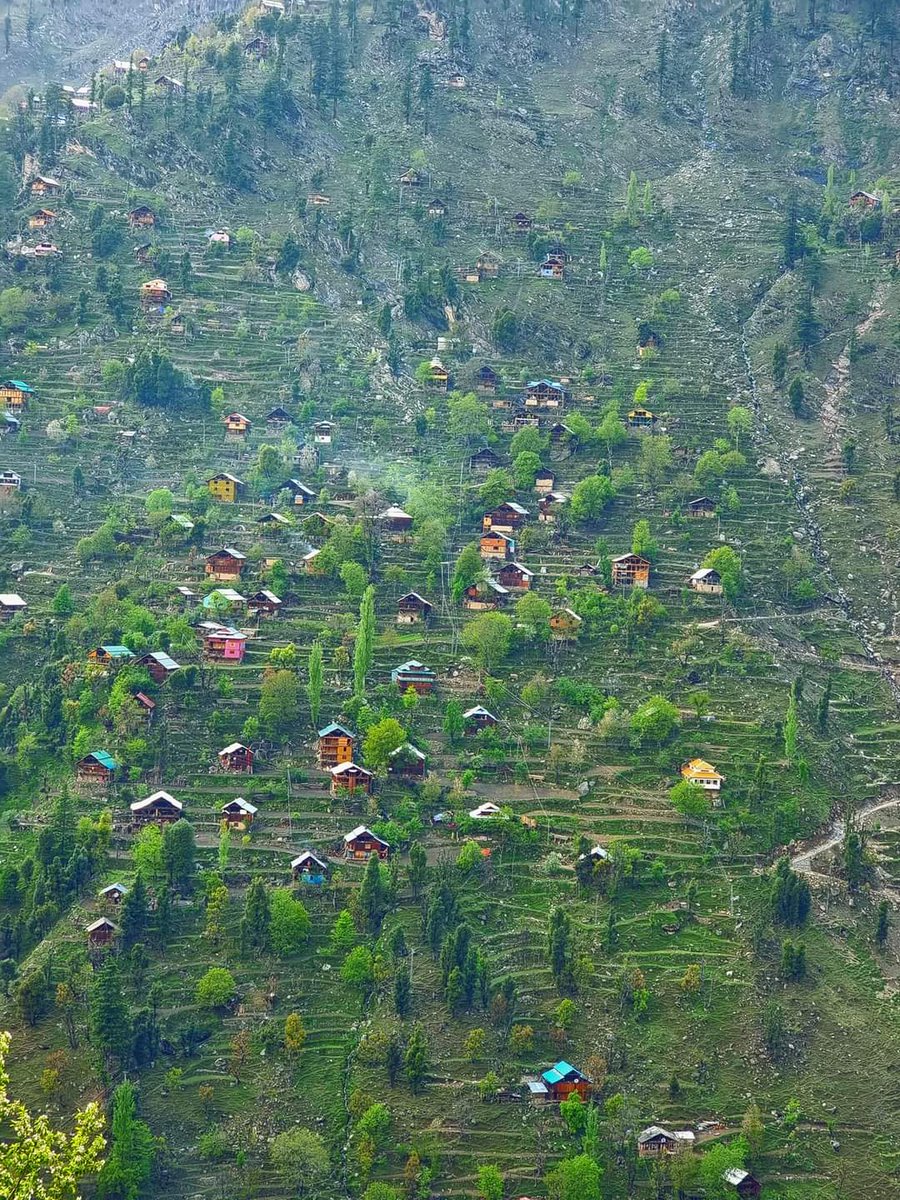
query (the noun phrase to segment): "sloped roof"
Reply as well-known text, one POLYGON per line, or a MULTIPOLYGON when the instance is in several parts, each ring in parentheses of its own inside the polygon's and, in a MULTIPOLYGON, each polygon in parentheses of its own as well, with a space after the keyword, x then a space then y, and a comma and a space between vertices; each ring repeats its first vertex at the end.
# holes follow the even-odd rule
POLYGON ((105 768, 112 771, 116 770, 118 767, 116 760, 107 752, 103 750, 88 753, 81 761, 88 759, 94 759, 105 768))
POLYGON ((223 755, 229 754, 248 749, 249 748, 239 742, 234 742, 219 751, 218 754, 223 755))
POLYGON ((372 778, 372 773, 360 765, 353 762, 345 762, 334 766, 329 769, 332 775, 337 776, 351 772, 360 773, 372 778))
POLYGON ((324 870, 326 869, 326 864, 314 854, 308 850, 303 852, 293 859, 290 864, 292 869, 296 869, 302 866, 306 861, 311 861, 324 870))
POLYGON ((349 738, 355 739, 355 735, 344 726, 333 722, 318 731, 317 736, 320 738, 341 734, 349 738))
POLYGON ((386 846, 390 845, 382 839, 378 838, 369 828, 364 825, 359 825, 348 833, 344 835, 343 839, 346 844, 362 836, 366 837, 377 842, 382 845, 386 846))
POLYGON ((146 659, 151 659, 167 670, 175 670, 180 669, 180 665, 164 651, 151 651, 141 656, 139 663, 146 659))
POLYGON ((87 926, 85 930, 86 933, 91 933, 102 928, 109 928, 114 932, 118 932, 118 927, 106 917, 101 917, 87 926))
POLYGON ((175 807, 179 811, 183 810, 183 804, 164 790, 160 790, 142 800, 133 802, 130 806, 131 811, 135 812, 140 811, 158 802, 163 802, 175 807))
POLYGON ((221 811, 225 811, 236 806, 242 811, 249 815, 253 815, 257 813, 259 809, 241 797, 237 797, 222 805, 221 811))
POLYGON ((389 753, 389 757, 392 758, 401 754, 414 757, 422 761, 426 758, 425 754, 411 743, 407 741, 389 753))

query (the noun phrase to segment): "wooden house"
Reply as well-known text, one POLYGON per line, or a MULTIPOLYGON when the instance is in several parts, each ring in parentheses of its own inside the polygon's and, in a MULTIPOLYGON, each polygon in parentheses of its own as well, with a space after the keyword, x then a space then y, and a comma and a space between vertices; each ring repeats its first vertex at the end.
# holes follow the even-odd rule
POLYGON ((327 769, 345 762, 352 762, 355 743, 355 735, 345 727, 336 723, 331 723, 318 731, 317 738, 317 751, 318 763, 321 768, 327 769))
POLYGON ((761 1195, 762 1185, 750 1172, 743 1168, 734 1167, 724 1170, 722 1178, 728 1189, 728 1194, 743 1200, 755 1200, 761 1195))
POLYGON ((220 613, 228 610, 233 612, 242 611, 247 602, 246 598, 235 589, 226 587, 214 589, 203 598, 202 607, 209 610, 214 610, 220 613))
POLYGON ((710 793, 715 797, 719 795, 725 779, 710 763, 700 758, 695 758, 681 765, 680 771, 682 778, 705 791, 710 793))
POLYGON ((513 560, 500 567, 496 574, 497 581, 509 590, 520 591, 530 590, 534 576, 533 572, 518 561, 513 560))
POLYGON ((483 447, 470 455, 468 461, 469 466, 473 473, 480 476, 488 474, 487 472, 500 466, 502 461, 495 451, 489 447, 483 447))
POLYGON ((157 684, 163 684, 173 674, 180 669, 180 665, 165 652, 160 651, 149 652, 138 658, 135 665, 146 669, 157 684))
POLYGON ((563 260, 558 256, 548 254, 539 266, 538 271, 541 278, 557 281, 562 281, 565 277, 565 265, 563 260))
POLYGON ((563 422, 555 422, 550 426, 548 431, 551 443, 554 447, 559 447, 569 442, 578 440, 573 430, 563 422))
POLYGON ((275 433, 282 432, 290 425, 294 423, 293 418, 288 410, 283 405, 278 405, 268 411, 265 417, 266 425, 268 430, 275 433))
POLYGON ((450 89, 455 90, 463 90, 466 86, 466 80, 464 76, 457 73, 449 76, 446 86, 450 89))
POLYGON ((502 816, 502 809, 494 803, 488 801, 480 804, 468 813, 469 818, 476 821, 493 820, 502 816))
POLYGON ((716 506, 714 500, 708 497, 703 496, 689 501, 685 507, 684 516, 691 519, 713 518, 716 513, 716 506))
POLYGON ((0 593, 0 623, 9 621, 27 609, 27 603, 20 595, 13 593, 0 593))
POLYGON ((720 573, 712 568, 700 568, 691 575, 688 582, 691 589, 701 594, 717 596, 723 595, 724 589, 720 573))
POLYGON ((155 226, 157 218, 153 209, 145 205, 141 205, 130 211, 127 215, 129 226, 134 229, 143 228, 151 228, 155 226))
POLYGON ((246 488, 246 484, 235 476, 225 472, 221 472, 206 480, 209 493, 216 499, 226 503, 234 503, 241 497, 246 488))
POLYGON ((403 693, 410 687, 419 695, 431 694, 436 684, 437 678, 435 672, 425 666, 417 660, 412 659, 391 670, 391 680, 403 693))
POLYGON ((527 233, 532 229, 533 223, 532 218, 523 212, 517 212, 511 217, 510 224, 513 232, 523 234, 527 233))
POLYGON ((629 428, 637 431, 652 430, 658 418, 649 410, 643 407, 636 407, 628 412, 627 417, 627 424, 629 428))
POLYGON ((86 926, 85 931, 89 947, 94 950, 110 946, 118 932, 118 927, 106 917, 102 917, 86 926))
POLYGON ((269 589, 260 589, 246 600, 248 612, 261 615, 274 616, 278 614, 283 605, 283 601, 269 589))
POLYGON ((242 439, 246 437, 250 430, 252 422, 244 414, 237 412, 232 412, 222 418, 226 436, 242 439))
POLYGON ((251 825, 255 816, 258 811, 257 807, 253 805, 240 796, 223 804, 220 809, 221 820, 229 827, 246 828, 251 825))
POLYGON ((126 646, 118 644, 109 644, 97 647, 89 651, 87 658, 89 662, 105 666, 120 665, 134 657, 133 652, 126 646))
POLYGON ((169 76, 164 74, 157 77, 153 82, 155 87, 172 95, 180 95, 184 89, 184 83, 169 76))
POLYGON ((307 506, 314 503, 317 497, 317 493, 307 485, 295 478, 290 478, 282 486, 280 490, 285 490, 290 492, 293 498, 294 505, 298 507, 307 506))
POLYGON ((487 578, 475 582, 464 589, 463 596, 463 606, 470 611, 492 611, 504 605, 509 599, 508 589, 495 579, 487 578))
POLYGON ((234 742, 220 750, 217 756, 219 764, 223 770, 232 773, 240 773, 253 774, 254 751, 240 742, 234 742))
POLYGON ((106 785, 113 781, 118 765, 115 759, 105 751, 95 751, 86 755, 77 762, 75 766, 76 779, 83 782, 88 782, 106 785))
POLYGON ((850 207, 859 210, 867 210, 872 211, 881 208, 881 200, 879 196, 873 193, 862 190, 856 190, 851 195, 849 199, 850 207))
POLYGON ((406 534, 412 529, 413 517, 398 506, 390 506, 375 518, 383 532, 394 534, 406 534))
POLYGON ((551 468, 540 468, 536 474, 534 488, 538 495, 545 496, 553 491, 556 483, 556 474, 551 468))
POLYGON ((56 219, 56 212, 45 208, 40 208, 31 214, 28 220, 28 225, 29 229, 44 229, 52 225, 56 219))
POLYGON ((582 1100, 586 1100, 590 1095, 592 1088, 591 1080, 582 1072, 564 1060, 560 1060, 541 1074, 541 1078, 547 1089, 550 1102, 558 1102, 566 1099, 576 1092, 582 1100))
MULTIPOLYGON (((34 246, 32 252, 36 258, 60 256, 62 252, 56 244, 49 241, 39 241, 34 246)), ((27 251, 22 252, 27 254, 27 251)))
POLYGON ((292 527, 292 522, 282 514, 273 511, 265 513, 256 520, 256 524, 260 527, 263 533, 277 536, 282 534, 292 527))
POLYGON ((654 1157, 675 1153, 678 1148, 678 1141, 673 1133, 657 1125, 652 1125, 639 1132, 637 1139, 637 1149, 639 1157, 645 1158, 654 1157))
POLYGON ((464 712, 463 717, 466 735, 476 734, 483 729, 492 728, 498 724, 498 719, 481 705, 477 705, 464 712))
POLYGON ((152 722, 156 707, 156 702, 142 691, 139 691, 134 694, 134 699, 145 715, 148 724, 152 722))
POLYGON ((410 743, 406 742, 391 752, 388 759, 388 774, 400 778, 423 778, 426 773, 426 757, 424 753, 410 743))
POLYGON ((192 589, 184 585, 180 585, 175 589, 175 593, 178 597, 181 603, 186 607, 195 607, 199 601, 199 595, 192 589))
POLYGON ((17 434, 21 426, 21 421, 10 413, 5 411, 0 413, 0 438, 10 434, 17 434))
POLYGON ((534 408, 556 410, 560 410, 565 407, 568 397, 567 391, 561 383, 545 379, 540 379, 527 382, 523 395, 523 401, 526 408, 534 408))
POLYGON ((98 895, 102 903, 114 906, 118 906, 127 894, 129 890, 128 887, 120 882, 117 881, 100 889, 98 895))
POLYGON ((613 558, 611 564, 613 587, 631 587, 648 588, 651 566, 650 561, 635 553, 629 553, 613 558))
POLYGON ((431 219, 442 219, 446 218, 448 210, 446 205, 440 198, 436 198, 428 205, 427 214, 431 219))
POLYGON ((383 860, 390 855, 390 845, 386 842, 379 838, 364 825, 360 825, 343 837, 344 857, 358 861, 368 859, 373 852, 383 860))
POLYGON ((21 490, 22 480, 19 474, 11 470, 4 470, 0 472, 0 498, 11 496, 21 490))
POLYGON ((352 795, 358 791, 369 794, 373 791, 374 775, 353 761, 341 763, 329 768, 331 779, 330 790, 332 795, 336 796, 346 792, 352 795))
POLYGON ((0 382, 0 401, 6 408, 14 410, 24 410, 27 406, 29 399, 34 397, 35 393, 34 389, 24 381, 12 379, 0 382))
POLYGON ((483 532, 500 532, 510 534, 515 533, 524 523, 529 511, 516 502, 508 501, 499 505, 493 510, 483 515, 482 524, 483 532))
POLYGON ((513 558, 515 551, 515 540, 505 534, 495 530, 491 530, 481 535, 479 543, 479 554, 484 559, 498 559, 507 560, 513 558))
POLYGON ((559 641, 575 640, 578 636, 583 622, 581 617, 570 608, 563 607, 553 611, 549 621, 552 639, 559 641))
POLYGON ((410 592, 401 597, 397 603, 397 609, 396 624, 401 625, 409 625, 427 623, 433 610, 433 605, 416 592, 410 592))
POLYGON ((37 175, 30 183, 30 194, 38 196, 57 194, 62 191, 62 184, 54 178, 41 175, 37 175))
POLYGON ((330 421, 324 420, 315 423, 313 427, 314 443, 322 445, 331 445, 336 428, 336 424, 330 421))
POLYGON ((438 356, 434 356, 428 365, 428 370, 426 380, 427 385, 438 390, 448 390, 450 385, 450 374, 438 356))
POLYGON ((232 547, 225 547, 206 557, 205 571, 206 577, 217 581, 239 581, 246 566, 246 556, 232 547))
POLYGON ((234 237, 227 229, 219 229, 210 232, 207 236, 207 241, 210 246, 222 246, 229 251, 234 243, 234 237))
POLYGON ((141 302, 144 307, 156 307, 163 306, 171 300, 172 295, 165 280, 157 278, 141 284, 140 295, 141 302))
POLYGON ((555 491, 551 491, 538 499, 538 521, 543 524, 556 524, 568 498, 565 494, 555 491))
POLYGON ((417 187, 422 186, 424 179, 421 172, 413 168, 409 168, 400 175, 399 182, 402 186, 413 187, 417 187))
POLYGON ((164 790, 160 790, 145 799, 133 802, 130 806, 133 821, 138 824, 165 824, 175 822, 183 816, 183 804, 164 790))
POLYGON ((204 651, 208 657, 228 661, 239 662, 243 661, 246 648, 247 635, 228 626, 224 626, 214 622, 203 622, 200 627, 204 642, 204 651))
POLYGON ((475 373, 474 380, 476 390, 483 393, 492 394, 496 393, 500 383, 500 379, 497 373, 488 365, 484 365, 475 373))
POLYGON ((295 857, 290 864, 293 880, 301 879, 305 883, 312 883, 323 884, 327 875, 327 864, 311 852, 307 850, 295 857))
POLYGON ((497 278, 500 272, 501 262, 497 255, 489 251, 482 253, 476 261, 475 267, 480 280, 497 278))
POLYGON ((305 574, 314 575, 322 574, 323 570, 318 564, 317 560, 321 553, 321 549, 313 549, 302 556, 300 561, 302 570, 305 574))

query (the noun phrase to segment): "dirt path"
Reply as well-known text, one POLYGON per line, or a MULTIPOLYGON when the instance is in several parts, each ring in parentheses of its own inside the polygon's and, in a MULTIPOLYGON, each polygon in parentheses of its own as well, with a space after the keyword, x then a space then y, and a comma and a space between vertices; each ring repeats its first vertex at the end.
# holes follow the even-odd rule
MULTIPOLYGON (((843 413, 843 403, 849 391, 851 379, 851 343, 849 339, 837 359, 833 362, 824 384, 824 394, 821 412, 821 420, 830 440, 833 455, 840 456, 842 438, 850 430, 843 413)), ((866 318, 855 326, 854 334, 858 338, 864 337, 878 320, 885 315, 884 303, 887 289, 883 282, 875 288, 870 303, 870 309, 866 318)))
MULTIPOLYGON (((845 825, 843 820, 838 818, 829 823, 814 842, 792 857, 790 866, 799 873, 814 874, 813 860, 841 843, 845 833, 845 825)), ((857 815, 861 823, 865 822, 876 813, 900 804, 900 794, 890 798, 874 802, 857 810, 857 815)))

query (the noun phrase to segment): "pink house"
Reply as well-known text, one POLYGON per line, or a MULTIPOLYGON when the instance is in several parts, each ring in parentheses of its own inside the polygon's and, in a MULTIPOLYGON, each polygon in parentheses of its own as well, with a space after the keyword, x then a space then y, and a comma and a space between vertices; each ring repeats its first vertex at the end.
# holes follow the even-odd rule
POLYGON ((212 622, 203 622, 201 626, 203 633, 206 654, 210 657, 230 661, 242 662, 246 646, 247 635, 230 627, 218 625, 212 622))

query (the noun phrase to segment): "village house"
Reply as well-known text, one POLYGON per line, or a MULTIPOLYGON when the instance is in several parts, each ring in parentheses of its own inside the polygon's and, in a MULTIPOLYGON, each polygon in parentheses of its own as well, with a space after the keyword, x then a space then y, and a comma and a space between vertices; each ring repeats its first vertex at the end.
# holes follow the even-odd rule
POLYGON ((576 1092, 582 1100, 586 1100, 590 1095, 592 1088, 591 1080, 582 1072, 564 1060, 560 1060, 541 1074, 541 1079, 547 1089, 548 1097, 551 1102, 561 1102, 576 1092))
MULTIPOLYGON (((56 244, 48 241, 41 241, 36 243, 31 252, 35 257, 41 258, 58 256, 63 253, 56 244)), ((21 252, 26 255, 29 251, 26 249, 21 252)))
POLYGON ((160 790, 142 800, 133 802, 130 806, 133 822, 140 824, 165 824, 179 820, 183 814, 183 804, 164 790, 160 790))
POLYGON ((534 487, 539 496, 546 496, 554 490, 556 479, 556 474, 551 468, 540 468, 536 474, 534 487))
POLYGON ((246 649, 247 635, 228 626, 224 626, 214 622, 202 622, 200 627, 204 642, 204 651, 209 658, 221 659, 227 661, 242 662, 246 649))
POLYGON ((555 491, 551 491, 540 497, 538 501, 538 519, 539 523, 552 525, 557 523, 568 498, 565 494, 555 491))
POLYGON ((552 445, 558 448, 569 442, 577 442, 578 440, 574 432, 569 426, 562 422, 554 422, 549 428, 548 432, 550 439, 552 445))
POLYGON ((502 811, 500 807, 492 802, 483 802, 474 809, 469 811, 468 815, 470 819, 478 821, 496 819, 502 815, 502 811))
POLYGON ((473 473, 480 476, 486 475, 488 471, 500 467, 502 459, 489 447, 483 447, 471 455, 468 460, 468 464, 473 473))
POLYGON ((418 695, 424 695, 432 692, 436 683, 436 673, 417 660, 412 659, 391 670, 391 681, 402 691, 412 688, 418 695))
POLYGON ((399 176, 399 183, 404 186, 417 187, 422 185, 424 181, 422 173, 415 168, 409 168, 399 176))
POLYGON ((517 212, 511 217, 510 222, 513 232, 524 234, 531 230, 533 222, 529 216, 523 212, 517 212))
POLYGON ((427 214, 431 219, 444 219, 447 215, 448 210, 446 205, 440 198, 436 198, 428 205, 427 214))
POLYGON ((684 1149, 691 1149, 695 1140, 695 1135, 690 1131, 669 1131, 657 1125, 651 1125, 639 1133, 637 1139, 638 1156, 643 1158, 674 1154, 684 1149))
POLYGON ((874 210, 881 207, 881 200, 879 196, 873 193, 863 190, 856 190, 851 195, 849 199, 850 206, 855 209, 874 210))
POLYGON ((410 592, 401 597, 397 603, 396 624, 401 625, 410 625, 428 622, 433 609, 433 605, 416 592, 410 592))
POLYGON ((145 654, 137 659, 135 665, 146 669, 157 684, 162 685, 173 674, 180 669, 180 665, 164 651, 153 651, 145 654))
POLYGON ((283 432, 289 426, 294 423, 293 418, 287 409, 282 405, 278 405, 268 411, 265 417, 266 425, 268 431, 275 433, 283 432))
POLYGON ((203 608, 221 613, 227 610, 235 612, 242 610, 246 603, 246 598, 233 588, 223 587, 214 589, 203 598, 202 603, 203 608))
POLYGON ((27 603, 20 595, 13 593, 0 593, 0 622, 6 622, 11 620, 19 614, 24 612, 27 608, 27 603))
POLYGON ((30 215, 28 222, 29 229, 43 229, 48 227, 54 223, 56 219, 56 213, 51 210, 44 208, 40 208, 30 215))
POLYGON ((724 587, 720 573, 712 568, 700 568, 691 575, 688 581, 690 588, 698 593, 716 596, 721 596, 724 592, 724 587))
POLYGON ((195 591, 188 587, 180 584, 175 590, 175 593, 183 604, 187 607, 192 607, 196 606, 199 600, 199 596, 195 591))
POLYGON ((629 428, 637 431, 648 430, 652 430, 657 420, 656 416, 648 409, 641 407, 636 407, 627 413, 627 424, 629 428))
POLYGON ((406 534, 412 529, 413 517, 398 506, 390 506, 375 518, 384 532, 392 534, 406 534))
POLYGON ((228 503, 235 503, 245 490, 246 486, 244 482, 233 475, 225 472, 220 472, 207 480, 207 487, 210 493, 215 499, 228 503))
POLYGON ((156 702, 148 696, 143 691, 137 691, 133 697, 145 715, 149 725, 152 721, 156 707, 156 702))
POLYGON ((358 861, 368 859, 371 854, 376 853, 381 860, 388 858, 391 848, 388 843, 379 838, 364 825, 360 825, 343 837, 344 857, 358 861))
POLYGON ((252 424, 249 418, 238 412, 233 412, 221 418, 225 428, 225 436, 244 439, 250 430, 252 424))
POLYGON ((484 559, 496 559, 507 560, 512 558, 515 552, 515 540, 503 533, 493 530, 482 535, 479 542, 479 554, 484 559))
POLYGON ((54 178, 41 175, 37 175, 32 181, 30 185, 30 191, 32 195, 46 195, 57 194, 62 191, 62 184, 54 178))
POLYGON ((35 393, 34 389, 24 381, 12 379, 0 382, 0 400, 8 409, 19 410, 24 410, 27 406, 30 397, 34 397, 35 393))
POLYGON ((475 390, 485 393, 493 394, 497 391, 500 381, 498 374, 488 365, 482 365, 475 374, 474 378, 475 390))
POLYGON ((145 205, 141 205, 130 211, 127 215, 128 223, 131 228, 151 228, 155 226, 157 218, 154 210, 145 205))
POLYGON ((554 640, 561 641, 576 640, 583 622, 581 617, 570 608, 563 607, 553 611, 549 620, 551 635, 554 640))
POLYGON ((501 264, 500 258, 492 252, 486 251, 481 254, 476 261, 475 267, 480 280, 487 279, 493 279, 499 276, 501 264))
POLYGON ((247 599, 246 603, 249 612, 261 615, 276 616, 283 605, 283 601, 269 589, 260 589, 247 599))
POLYGON ((322 445, 331 445, 335 431, 337 427, 334 422, 323 420, 315 423, 313 427, 314 443, 322 445))
POLYGON ((0 472, 0 498, 14 494, 21 490, 22 480, 20 475, 11 470, 4 470, 0 472))
POLYGON ((195 526, 194 522, 184 515, 179 513, 174 513, 169 515, 167 522, 168 525, 173 525, 178 529, 186 533, 190 533, 194 530, 195 526))
POLYGON ((527 382, 523 395, 524 404, 526 408, 536 408, 560 410, 565 407, 568 397, 568 393, 561 383, 556 382, 546 379, 540 379, 527 382))
POLYGON ((323 574, 323 568, 316 562, 321 553, 320 549, 316 548, 311 550, 302 556, 300 562, 303 572, 310 575, 316 575, 323 574))
POLYGON ((157 278, 146 282, 141 285, 140 294, 141 302, 144 307, 158 307, 163 306, 171 300, 172 295, 165 280, 157 278))
POLYGON ((501 504, 491 511, 484 514, 482 521, 483 532, 498 532, 511 534, 517 531, 524 523, 529 511, 516 502, 508 501, 501 504))
POLYGON ((128 887, 117 881, 104 887, 99 891, 98 895, 101 901, 112 906, 118 906, 127 894, 129 890, 128 887))
POLYGON ((254 817, 258 811, 257 807, 253 805, 241 797, 237 797, 221 805, 220 811, 221 820, 230 828, 248 828, 252 823, 254 817))
POLYGON ((409 742, 404 743, 389 753, 388 760, 388 773, 399 778, 423 778, 426 773, 426 758, 425 754, 409 742))
POLYGON ((449 389, 450 383, 450 374, 443 364, 439 356, 434 356, 428 365, 425 382, 430 387, 445 391, 449 389))
POLYGON ((716 510, 716 506, 714 500, 704 496, 689 501, 685 507, 684 516, 691 519, 700 518, 711 518, 715 516, 716 510))
POLYGON ((463 717, 466 735, 475 734, 484 729, 492 728, 498 724, 498 719, 484 707, 480 705, 476 705, 464 712, 463 717))
POLYGON ((613 586, 625 588, 629 587, 648 588, 651 565, 649 561, 641 556, 633 553, 613 557, 611 564, 613 586))
POLYGON ((281 485, 280 491, 289 491, 293 498, 293 502, 295 506, 300 507, 314 503, 317 497, 317 493, 307 485, 295 478, 290 478, 281 485))
POLYGON ((449 76, 446 87, 453 90, 463 90, 466 86, 466 80, 464 76, 460 74, 453 74, 449 76))
POLYGON ((140 265, 148 265, 150 261, 152 249, 152 244, 148 242, 140 244, 134 247, 132 252, 135 259, 140 265))
POLYGON ((337 764, 329 769, 331 777, 330 790, 333 797, 344 793, 354 794, 357 790, 369 795, 373 791, 374 775, 353 761, 337 764))
POLYGON ((514 560, 506 563, 498 569, 496 576, 497 581, 509 590, 526 591, 531 588, 534 575, 532 571, 519 562, 514 560))
POLYGON ((321 193, 312 193, 307 196, 307 204, 313 207, 326 207, 331 205, 331 197, 321 193))
POLYGON ((509 595, 508 589, 495 579, 487 578, 475 582, 466 587, 463 593, 463 606, 469 611, 490 611, 495 610, 503 605, 508 601, 509 595))
POLYGON ((119 764, 107 751, 95 751, 86 755, 77 762, 75 766, 76 779, 82 782, 96 783, 106 785, 113 781, 119 764))
POLYGON ((17 433, 21 427, 21 421, 8 412, 0 412, 0 439, 7 435, 17 433))
POLYGON ((257 518, 256 522, 257 526, 261 527, 261 532, 270 535, 279 536, 292 527, 292 522, 282 514, 275 512, 268 512, 257 518))
POLYGON ((184 83, 173 78, 173 77, 164 74, 157 77, 153 82, 155 87, 172 95, 181 94, 184 89, 184 83))
POLYGON ((565 265, 564 261, 560 256, 548 254, 539 266, 539 274, 541 278, 559 281, 565 280, 565 265))
POLYGON ((322 884, 327 874, 327 864, 309 850, 302 852, 292 860, 291 865, 292 876, 294 880, 301 879, 304 883, 313 884, 322 884))
POLYGON ((218 229, 207 234, 207 241, 210 246, 222 246, 227 250, 231 249, 235 239, 227 229, 218 229))
POLYGON ((223 581, 236 581, 240 579, 246 564, 246 556, 232 547, 226 547, 206 557, 205 572, 207 577, 218 582, 223 581))
POLYGON ((743 1168, 733 1167, 725 1170, 722 1177, 723 1181, 729 1187, 730 1193, 742 1200, 755 1200, 761 1195, 762 1187, 760 1182, 748 1171, 743 1168))
POLYGON ((91 949, 98 949, 108 947, 112 943, 118 932, 118 928, 112 921, 105 917, 101 917, 85 927, 88 944, 91 949))
POLYGON ((223 770, 227 772, 253 774, 254 751, 240 742, 234 742, 220 750, 217 756, 219 764, 223 770))
POLYGON ((89 652, 87 657, 89 662, 104 665, 119 665, 134 657, 133 652, 125 645, 109 644, 94 648, 89 652))
POLYGON ((578 861, 583 861, 590 858, 594 863, 605 862, 609 860, 609 854, 605 847, 597 844, 584 854, 579 855, 578 861))
POLYGON ((694 758, 683 764, 680 769, 682 778, 705 791, 711 793, 713 797, 713 803, 717 803, 725 777, 718 772, 710 763, 700 758, 694 758))
POLYGON ((352 762, 355 743, 355 735, 345 727, 337 723, 331 723, 317 732, 317 755, 320 768, 327 769, 345 762, 352 762))

